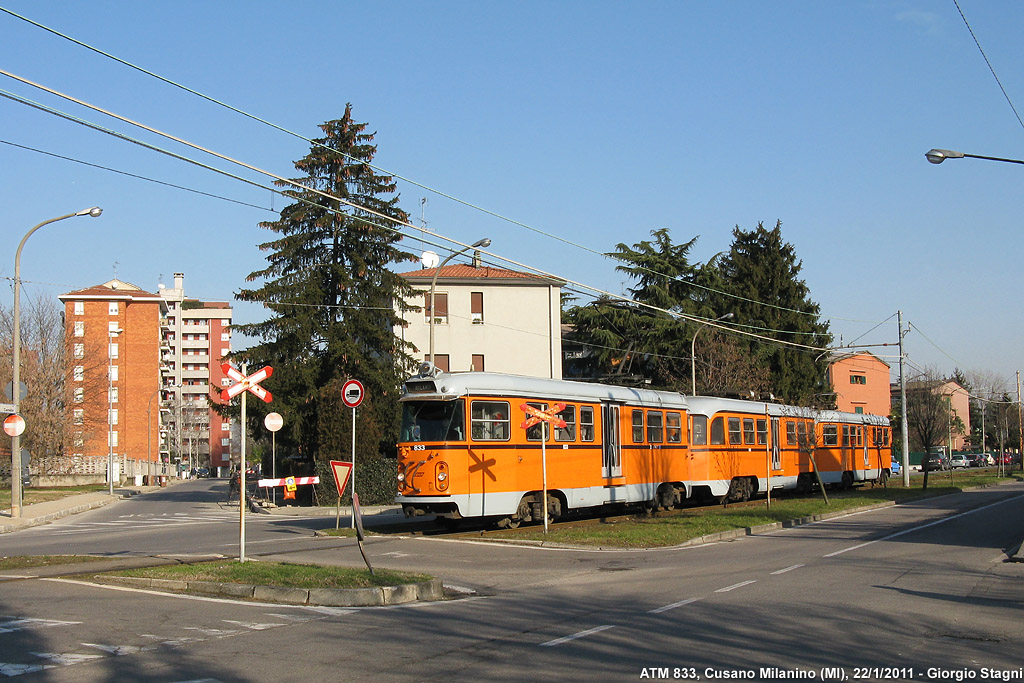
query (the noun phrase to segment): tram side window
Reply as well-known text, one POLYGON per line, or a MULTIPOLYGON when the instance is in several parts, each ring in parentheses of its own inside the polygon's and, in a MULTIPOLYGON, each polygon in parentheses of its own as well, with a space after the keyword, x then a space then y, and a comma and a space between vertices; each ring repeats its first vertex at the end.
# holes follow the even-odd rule
POLYGON ((591 442, 595 440, 594 421, 594 408, 590 406, 580 406, 580 430, 581 440, 585 442, 591 442))
POLYGON ((644 432, 643 411, 635 408, 632 412, 632 439, 633 443, 644 443, 644 432))
POLYGON ((850 429, 849 425, 843 425, 842 430, 842 445, 845 447, 849 447, 851 444, 850 429))
POLYGON ((712 422, 711 431, 711 445, 725 445, 725 433, 724 418, 720 417, 716 417, 712 422))
POLYGON ((555 440, 562 442, 574 442, 576 433, 576 410, 575 406, 568 406, 556 415, 560 417, 566 422, 566 427, 555 427, 555 440))
MULTIPOLYGON (((541 422, 526 429, 526 436, 528 441, 541 441, 543 435, 545 434, 546 424, 545 422, 541 422)), ((539 410, 547 410, 548 406, 544 403, 528 402, 528 405, 539 410)), ((550 440, 550 429, 546 429, 547 437, 549 437, 545 440, 550 440)))
POLYGON ((707 429, 708 417, 694 414, 691 418, 691 440, 693 445, 707 445, 707 429))
POLYGON ((664 440, 663 425, 663 413, 660 411, 647 411, 647 438, 649 443, 662 443, 664 440))
POLYGON ((682 431, 681 414, 677 412, 666 412, 666 441, 669 443, 681 443, 682 439, 682 431))
POLYGON ((797 429, 798 443, 802 446, 809 446, 810 442, 808 438, 808 423, 803 421, 797 423, 797 429))
POLYGON ((741 419, 737 417, 730 417, 728 420, 729 444, 732 445, 737 445, 742 443, 741 419))
POLYGON ((838 429, 836 424, 827 424, 823 426, 823 446, 838 446, 838 429))
POLYGON ((889 446, 890 440, 890 432, 888 428, 882 428, 882 436, 883 446, 889 446))
POLYGON ((864 445, 864 430, 863 426, 855 426, 856 434, 856 446, 861 447, 864 445))
POLYGON ((786 441, 788 446, 794 446, 798 444, 796 426, 796 422, 792 421, 786 421, 786 441))
POLYGON ((767 440, 767 421, 764 419, 757 419, 757 443, 760 445, 766 445, 768 441, 767 440))
POLYGON ((755 443, 755 439, 754 420, 751 418, 745 418, 743 421, 743 440, 745 444, 751 445, 755 443))
POLYGON ((474 440, 495 441, 508 441, 510 434, 509 403, 498 401, 472 401, 471 408, 471 435, 474 440))

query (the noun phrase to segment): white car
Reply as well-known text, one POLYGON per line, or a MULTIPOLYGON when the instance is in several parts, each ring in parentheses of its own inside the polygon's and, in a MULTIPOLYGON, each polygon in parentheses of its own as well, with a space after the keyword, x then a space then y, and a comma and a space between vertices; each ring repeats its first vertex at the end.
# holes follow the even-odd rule
POLYGON ((952 455, 950 462, 950 467, 954 469, 961 468, 967 468, 971 466, 971 460, 965 455, 962 454, 952 455))

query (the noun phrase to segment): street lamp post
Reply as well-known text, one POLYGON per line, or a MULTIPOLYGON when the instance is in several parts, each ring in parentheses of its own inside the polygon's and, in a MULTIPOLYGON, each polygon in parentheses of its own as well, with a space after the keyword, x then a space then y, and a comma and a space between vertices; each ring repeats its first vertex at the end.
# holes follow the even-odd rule
POLYGON ((479 240, 471 245, 451 254, 447 257, 435 268, 431 284, 430 293, 429 343, 429 360, 431 365, 434 365, 434 333, 435 311, 435 291, 437 278, 440 271, 451 259, 472 249, 479 248, 485 248, 491 244, 490 238, 484 238, 479 240))
MULTIPOLYGON (((81 216, 98 217, 102 212, 101 207, 93 207, 81 211, 50 219, 38 224, 26 233, 20 242, 15 255, 13 324, 12 397, 15 413, 20 413, 20 283, 20 256, 27 239, 36 231, 46 225, 69 218, 81 216)), ((13 436, 11 446, 12 458, 11 475, 12 479, 11 514, 12 518, 20 518, 22 510, 21 460, 20 436, 13 436)))
POLYGON ((729 312, 712 321, 707 321, 700 326, 695 333, 691 341, 691 369, 692 391, 692 395, 696 395, 695 353, 695 341, 698 333, 707 326, 713 323, 730 319, 734 317, 733 313, 729 312))
POLYGON ((113 351, 115 341, 123 331, 121 328, 108 331, 108 452, 108 491, 109 495, 113 496, 113 489, 114 467, 113 469, 114 431, 113 407, 114 399, 113 374, 113 360, 114 356, 113 351))
MULTIPOLYGON (((152 428, 151 417, 152 401, 160 392, 164 390, 164 387, 158 387, 150 397, 147 406, 147 471, 150 478, 150 484, 152 483, 153 469, 153 465, 151 447, 151 442, 152 428)), ((159 426, 159 419, 160 413, 158 410, 158 428, 159 426)))
POLYGON ((935 164, 939 164, 947 159, 968 158, 972 158, 1020 164, 1024 164, 1023 160, 977 155, 942 149, 931 149, 925 155, 929 162, 935 164))

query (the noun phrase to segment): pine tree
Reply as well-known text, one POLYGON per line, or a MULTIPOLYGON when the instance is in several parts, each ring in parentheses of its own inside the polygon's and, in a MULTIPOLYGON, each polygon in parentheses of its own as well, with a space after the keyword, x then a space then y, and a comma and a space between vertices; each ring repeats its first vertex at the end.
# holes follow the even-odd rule
POLYGON ((350 103, 342 118, 321 124, 324 135, 294 167, 304 176, 293 180, 304 188, 278 182, 295 201, 281 210, 279 220, 259 224, 278 236, 258 246, 269 254, 267 267, 250 274, 248 281, 264 281, 258 289, 242 289, 238 300, 263 303, 274 315, 264 322, 235 326, 236 330, 261 342, 234 355, 235 360, 247 362, 250 373, 267 364, 274 367, 273 377, 265 383, 275 396, 272 406, 256 405, 250 425, 254 433, 262 433, 262 415, 271 410, 281 413, 285 426, 277 435, 279 455, 291 455, 306 460, 346 457, 351 448, 351 415, 341 402, 341 384, 351 377, 362 381, 366 391, 357 418, 357 447, 363 459, 391 452, 397 437, 397 400, 402 382, 412 368, 412 360, 392 329, 401 321, 392 307, 411 293, 411 287, 386 266, 413 257, 396 246, 400 236, 389 221, 341 200, 408 223, 408 215, 398 207, 397 187, 392 177, 377 174, 370 164, 377 150, 366 124, 353 122, 350 103))
POLYGON ((827 358, 825 351, 832 340, 827 321, 820 321, 820 306, 811 300, 808 286, 799 276, 803 264, 797 259, 793 245, 783 241, 780 222, 772 229, 766 229, 760 222, 755 230, 744 231, 737 226, 733 232, 734 239, 729 252, 721 259, 720 272, 725 290, 733 296, 720 298, 715 308, 734 311, 736 324, 763 328, 767 337, 816 348, 804 349, 756 340, 747 341, 750 354, 758 359, 758 365, 767 368, 772 393, 779 399, 799 405, 823 406, 835 402, 828 399, 827 358))

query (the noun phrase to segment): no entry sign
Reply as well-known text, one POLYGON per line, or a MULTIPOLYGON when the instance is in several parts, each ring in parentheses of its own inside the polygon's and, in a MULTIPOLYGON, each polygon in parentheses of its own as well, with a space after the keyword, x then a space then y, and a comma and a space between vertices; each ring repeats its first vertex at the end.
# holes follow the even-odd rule
POLYGON ((24 432, 25 426, 25 420, 19 415, 15 414, 11 414, 4 420, 3 427, 5 433, 10 436, 19 436, 24 432))

